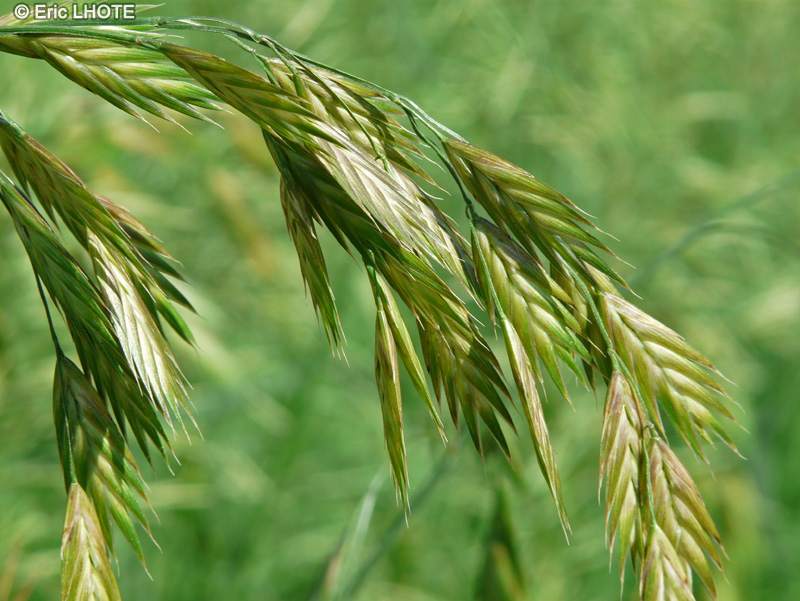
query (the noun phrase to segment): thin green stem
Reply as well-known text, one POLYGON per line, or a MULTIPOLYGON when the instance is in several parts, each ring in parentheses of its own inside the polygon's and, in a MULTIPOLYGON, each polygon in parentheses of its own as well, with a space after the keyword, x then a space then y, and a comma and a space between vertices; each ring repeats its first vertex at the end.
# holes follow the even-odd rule
MULTIPOLYGON (((463 140, 461 136, 448 128, 431 117, 410 99, 385 88, 344 71, 330 66, 291 50, 281 44, 272 38, 232 21, 209 17, 198 16, 182 18, 165 18, 153 17, 143 20, 143 24, 150 25, 157 19, 157 28, 226 33, 230 33, 268 47, 275 52, 284 52, 300 63, 316 67, 322 69, 368 88, 385 96, 400 107, 411 111, 432 130, 436 130, 448 136, 463 140), (199 24, 201 22, 216 23, 222 27, 207 26, 199 24)), ((137 25, 139 20, 129 22, 137 25)))
POLYGON ((385 468, 381 468, 372 480, 360 503, 357 511, 341 536, 335 548, 330 554, 306 601, 318 601, 332 591, 326 589, 331 586, 328 580, 329 572, 333 566, 337 573, 333 588, 333 599, 341 599, 341 595, 337 594, 336 584, 343 573, 347 575, 346 571, 349 557, 359 555, 363 549, 373 516, 378 495, 384 481, 386 473, 385 468))
MULTIPOLYGON (((343 589, 342 599, 352 600, 371 572, 383 557, 391 548, 400 533, 407 524, 405 511, 398 511, 395 517, 384 533, 378 545, 372 553, 362 564, 352 579, 343 589)), ((451 451, 445 451, 432 469, 428 476, 411 500, 411 505, 416 508, 421 507, 448 473, 454 464, 457 456, 451 451)))
POLYGON ((692 227, 679 239, 652 258, 639 269, 630 280, 632 285, 643 282, 660 268, 706 234, 715 230, 723 224, 723 218, 740 209, 746 208, 771 195, 779 192, 800 182, 800 171, 795 171, 780 179, 740 197, 713 213, 707 218, 697 223, 692 227))
MULTIPOLYGON (((162 44, 161 35, 143 31, 125 31, 121 29, 110 30, 89 25, 84 21, 77 22, 65 21, 60 21, 57 26, 50 23, 36 23, 23 25, 5 26, 0 26, 0 37, 15 35, 37 34, 60 35, 102 40, 123 44, 132 45, 158 50, 162 44)), ((108 21, 103 24, 108 25, 108 21)))

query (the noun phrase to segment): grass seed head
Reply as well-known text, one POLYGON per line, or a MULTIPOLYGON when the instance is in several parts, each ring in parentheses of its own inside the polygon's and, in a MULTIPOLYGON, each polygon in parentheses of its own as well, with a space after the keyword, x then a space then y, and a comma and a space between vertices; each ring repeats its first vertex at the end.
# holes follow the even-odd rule
MULTIPOLYGON (((541 401, 544 371, 567 397, 561 365, 594 387, 595 371, 609 381, 603 417, 600 477, 606 488, 606 521, 609 544, 635 559, 643 601, 693 601, 692 572, 716 595, 708 561, 720 566, 721 543, 716 529, 688 472, 658 434, 665 412, 694 451, 702 455, 701 441, 719 438, 734 447, 719 417, 732 418, 712 365, 677 334, 623 299, 616 288, 626 284, 602 257, 610 252, 585 212, 522 168, 463 140, 427 116, 410 101, 342 73, 324 68, 270 41, 278 59, 265 58, 240 41, 266 69, 263 77, 214 55, 164 41, 158 27, 196 28, 241 35, 248 30, 217 21, 211 26, 189 19, 129 28, 88 25, 68 34, 39 24, 29 32, 0 35, 0 51, 44 60, 71 80, 132 115, 142 111, 171 120, 167 108, 201 120, 220 100, 258 124, 281 173, 281 203, 306 286, 333 349, 345 340, 316 228, 324 227, 367 267, 377 310, 375 364, 388 453, 399 500, 408 510, 408 480, 399 371, 401 360, 443 438, 444 432, 434 399, 445 397, 454 424, 465 423, 476 448, 483 454, 482 430, 487 429, 507 455, 509 450, 501 420, 511 425, 510 396, 496 356, 481 334, 478 319, 438 272, 454 275, 502 331, 513 377, 534 442, 537 459, 564 525, 568 529, 555 456, 541 401), (457 181, 467 203, 472 235, 469 244, 422 186, 435 183, 421 165, 423 147, 435 152, 457 181), (416 324, 423 355, 420 362, 395 296, 408 308, 416 324), (473 199, 494 222, 478 217, 473 199)), ((148 500, 125 435, 128 427, 149 460, 151 444, 166 458, 169 446, 162 421, 189 405, 184 381, 162 330, 162 319, 188 342, 193 338, 174 305, 191 306, 172 281, 181 277, 174 261, 147 228, 121 207, 91 191, 68 166, 0 112, 0 144, 22 187, 0 174, 0 199, 9 212, 38 279, 66 321, 82 368, 67 359, 53 334, 58 356, 54 392, 54 411, 61 457, 70 497, 63 547, 64 600, 120 598, 109 564, 112 517, 141 557, 134 520, 148 528, 138 499, 148 500), (64 246, 54 226, 59 219, 93 258, 94 279, 85 272, 64 246), (38 212, 29 192, 34 192, 46 214, 38 212)), ((25 25, 10 16, 0 19, 0 27, 25 25)), ((269 40, 247 31, 248 43, 269 40)))

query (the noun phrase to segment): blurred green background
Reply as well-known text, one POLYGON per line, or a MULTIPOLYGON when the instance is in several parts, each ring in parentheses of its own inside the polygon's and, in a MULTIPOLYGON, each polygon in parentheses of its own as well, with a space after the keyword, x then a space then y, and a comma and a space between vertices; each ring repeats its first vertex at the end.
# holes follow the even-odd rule
MULTIPOLYGON (((222 116, 223 129, 185 121, 193 135, 161 122, 157 133, 72 84, 41 62, 0 55, 0 105, 23 127, 76 169, 91 187, 125 205, 152 229, 185 267, 188 294, 200 316, 190 318, 201 350, 178 345, 204 437, 177 438, 175 477, 162 467, 145 468, 160 521, 153 530, 163 552, 148 544, 149 577, 121 543, 120 585, 126 600, 198 601, 202 599, 275 600, 338 599, 432 601, 475 599, 618 600, 617 565, 609 566, 596 488, 602 400, 574 387, 575 411, 554 396, 547 407, 574 534, 567 546, 528 443, 518 443, 513 473, 499 456, 482 460, 454 434, 446 455, 424 410, 408 386, 405 406, 413 501, 407 528, 398 512, 388 472, 372 364, 374 309, 364 272, 327 237, 324 242, 348 342, 348 363, 332 357, 305 293, 279 206, 277 176, 255 126, 236 116, 222 116)), ((273 35, 292 48, 409 96, 438 119, 471 140, 530 170, 596 216, 598 225, 618 238, 611 248, 639 269, 620 267, 642 297, 640 306, 684 335, 736 383, 731 395, 742 407, 735 436, 746 461, 723 449, 711 451, 712 470, 683 453, 719 526, 729 559, 718 581, 720 600, 800 599, 800 243, 800 71, 800 4, 794 0, 569 1, 433 0, 167 0, 162 15, 203 14, 228 18, 273 35)), ((58 598, 60 539, 65 503, 51 414, 52 350, 29 265, 5 213, 0 216, 0 566, 20 554, 13 592, 37 601, 58 598)), ((192 38, 193 43, 231 57, 236 51, 222 40, 192 38)), ((460 202, 445 198, 442 206, 460 217, 460 202)), ((623 599, 634 598, 628 581, 623 599)), ((3 14, 16 2, 3 0, 3 14)))

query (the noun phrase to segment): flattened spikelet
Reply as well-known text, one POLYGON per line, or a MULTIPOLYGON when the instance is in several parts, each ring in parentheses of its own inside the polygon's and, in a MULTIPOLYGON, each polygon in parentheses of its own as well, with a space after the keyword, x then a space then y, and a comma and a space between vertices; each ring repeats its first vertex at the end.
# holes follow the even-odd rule
POLYGON ((95 195, 128 238, 130 248, 141 260, 139 265, 131 265, 132 268, 137 267, 136 284, 140 297, 159 326, 162 318, 183 339, 190 344, 194 344, 193 334, 173 303, 177 303, 190 310, 194 310, 191 304, 172 282, 170 278, 183 281, 183 277, 177 269, 179 265, 147 228, 125 209, 112 201, 99 195, 95 195))
POLYGON ((639 491, 640 481, 639 474, 642 457, 642 442, 644 434, 644 417, 640 406, 629 383, 621 372, 615 371, 611 377, 605 402, 600 460, 600 486, 605 478, 606 495, 606 535, 611 553, 616 541, 619 548, 620 578, 624 577, 625 559, 629 550, 637 542, 636 537, 640 535, 641 521, 638 517, 640 501, 645 496, 639 491))
POLYGON ((136 108, 170 121, 175 121, 163 108, 168 108, 197 119, 213 122, 197 108, 217 110, 216 96, 206 88, 196 84, 186 71, 168 61, 161 52, 150 48, 125 46, 112 42, 76 36, 60 35, 22 35, 0 37, 0 50, 43 60, 75 83, 135 117, 142 118, 136 108))
POLYGON ((565 532, 569 532, 570 528, 561 492, 561 482, 552 445, 535 379, 535 375, 523 344, 512 324, 507 318, 501 318, 504 337, 513 376, 523 403, 523 408, 530 430, 538 463, 554 499, 565 532))
POLYGON ((106 543, 97 514, 85 491, 77 482, 69 487, 69 497, 62 539, 61 553, 62 565, 62 588, 61 601, 122 601, 106 546, 106 543))
POLYGON ((448 139, 443 142, 449 157, 462 183, 498 225, 508 229, 531 254, 541 253, 554 265, 563 271, 568 264, 588 281, 593 282, 590 266, 623 284, 621 277, 600 258, 596 251, 611 252, 590 230, 596 229, 583 212, 562 195, 519 167, 489 152, 460 140, 448 139))
MULTIPOLYGON (((387 235, 392 236, 394 244, 428 257, 445 267, 464 282, 466 278, 463 265, 463 254, 458 251, 461 242, 452 225, 430 206, 429 200, 410 178, 394 170, 387 171, 377 162, 347 140, 342 138, 337 144, 319 142, 324 151, 317 155, 319 161, 344 192, 352 204, 387 235)), ((340 132, 332 130, 331 137, 341 136, 340 132)))
POLYGON ((153 316, 142 299, 135 283, 136 275, 119 254, 105 246, 99 239, 89 233, 89 247, 95 270, 106 304, 110 311, 115 332, 127 360, 138 381, 152 400, 156 403, 163 416, 171 423, 171 413, 180 418, 180 409, 189 410, 189 402, 183 378, 170 349, 153 316))
POLYGON ((335 351, 340 351, 344 340, 344 335, 330 284, 325 260, 316 232, 313 215, 313 209, 301 188, 295 184, 291 174, 287 174, 281 181, 281 203, 290 236, 294 244, 300 264, 301 273, 315 309, 324 326, 331 348, 335 351))
POLYGON ((377 315, 376 320, 375 370, 384 427, 384 435, 389 455, 392 472, 398 497, 406 511, 409 507, 408 488, 408 475, 405 442, 403 432, 401 391, 400 386, 399 363, 393 333, 387 317, 387 310, 380 295, 376 294, 377 315))
POLYGON ((697 454, 703 456, 700 438, 711 443, 712 437, 720 439, 735 450, 735 444, 718 419, 719 415, 733 421, 733 416, 724 403, 724 391, 711 375, 717 373, 711 363, 676 333, 617 295, 606 293, 600 298, 603 316, 616 351, 635 378, 651 417, 663 432, 661 413, 662 409, 675 425, 683 438, 697 454))
POLYGON ((685 565, 684 572, 689 575, 690 568, 699 576, 712 598, 716 599, 716 591, 708 559, 721 569, 721 544, 719 535, 694 482, 686 469, 666 443, 656 435, 651 435, 647 441, 649 464, 650 486, 653 496, 654 517, 649 515, 649 505, 645 507, 645 519, 649 522, 654 518, 660 533, 659 547, 672 546, 675 555, 685 565))
POLYGON ((104 537, 110 549, 114 549, 110 520, 111 516, 143 563, 143 553, 134 524, 134 519, 150 533, 149 527, 137 496, 150 508, 143 479, 117 425, 113 420, 102 400, 81 370, 62 354, 59 354, 55 373, 53 407, 59 451, 67 489, 76 482, 87 492, 96 510, 104 537))
POLYGON ((199 84, 255 122, 265 130, 283 139, 315 142, 317 138, 329 138, 321 127, 321 122, 310 109, 307 102, 295 95, 286 92, 262 77, 214 55, 174 44, 162 43, 159 48, 167 58, 190 74, 199 84))
POLYGON ((520 338, 531 367, 538 381, 542 379, 539 365, 540 361, 563 395, 569 397, 558 365, 560 359, 579 379, 584 377, 573 356, 578 355, 588 360, 589 356, 579 336, 581 328, 561 299, 569 299, 565 292, 548 275, 544 268, 500 230, 485 220, 479 220, 474 232, 473 241, 474 262, 483 301, 494 320, 497 313, 504 314, 513 325, 520 338))
POLYGON ((650 530, 644 549, 643 564, 641 570, 639 589, 641 601, 696 601, 692 591, 691 576, 684 561, 679 557, 674 548, 660 527, 654 525, 650 530))
MULTIPOLYGON (((584 351, 580 342, 564 328, 547 299, 533 286, 537 274, 534 266, 525 277, 522 254, 515 257, 499 248, 500 231, 481 219, 473 229, 473 252, 479 290, 493 320, 500 323, 512 372, 528 423, 538 462, 556 504, 565 532, 569 530, 566 513, 561 496, 561 483, 537 385, 542 380, 537 361, 541 358, 565 395, 566 393, 556 362, 554 339, 561 339, 561 345, 568 345, 563 341, 570 340, 574 349, 584 351)), ((563 354, 571 361, 568 350, 563 354)), ((573 361, 575 373, 579 372, 573 361)))
POLYGON ((418 394, 424 403, 436 425, 442 439, 446 441, 444 428, 430 392, 423 368, 415 350, 408 330, 401 315, 400 310, 386 280, 371 264, 367 268, 369 274, 376 303, 381 309, 390 328, 393 341, 407 371, 418 394))

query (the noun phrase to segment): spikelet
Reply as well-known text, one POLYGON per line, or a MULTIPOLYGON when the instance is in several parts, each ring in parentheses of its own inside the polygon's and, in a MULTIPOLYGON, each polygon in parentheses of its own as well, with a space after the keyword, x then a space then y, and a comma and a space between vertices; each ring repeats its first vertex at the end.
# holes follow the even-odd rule
POLYGON ((62 583, 61 601, 121 601, 120 593, 106 547, 106 543, 96 511, 86 493, 79 484, 75 483, 69 487, 69 497, 61 547, 62 569, 61 579, 62 583))
POLYGON ((734 421, 733 415, 720 398, 724 396, 724 391, 711 375, 717 373, 712 364, 676 333, 617 295, 604 293, 600 303, 604 321, 615 348, 629 370, 635 377, 644 402, 652 419, 663 432, 661 413, 662 409, 674 424, 683 438, 699 456, 703 456, 700 439, 711 442, 713 437, 720 439, 735 450, 733 441, 720 422, 718 415, 734 421))
POLYGON ((390 325, 384 296, 376 290, 375 299, 377 308, 376 325, 375 362, 375 372, 383 419, 385 439, 398 498, 407 512, 409 508, 408 485, 408 474, 405 443, 403 431, 402 408, 398 354, 394 334, 390 325))
POLYGON ((558 364, 559 359, 579 378, 584 377, 573 357, 577 355, 588 361, 589 356, 580 338, 581 327, 565 303, 571 300, 540 264, 504 233, 486 220, 480 219, 476 223, 473 240, 474 261, 482 297, 491 317, 496 321, 498 313, 504 314, 517 331, 537 379, 541 382, 540 361, 562 394, 569 397, 558 364))
POLYGON ((184 381, 173 355, 151 312, 144 301, 136 284, 137 272, 129 266, 121 255, 113 249, 105 246, 101 240, 89 233, 89 251, 105 302, 110 312, 115 333, 127 360, 137 380, 170 424, 172 414, 180 419, 180 409, 191 411, 184 381))
POLYGON ((161 43, 160 48, 162 53, 176 65, 190 74, 202 86, 258 124, 263 129, 283 139, 292 140, 302 140, 314 144, 318 137, 324 139, 329 137, 321 126, 321 121, 315 116, 306 102, 295 95, 287 93, 261 76, 208 53, 169 43, 161 43))
POLYGON ((280 195, 282 207, 288 230, 298 256, 302 276, 318 316, 322 322, 331 348, 336 352, 341 352, 344 336, 334 297, 330 284, 325 259, 317 236, 313 208, 302 187, 297 185, 291 173, 287 173, 281 181, 280 195))
POLYGON ((691 570, 697 574, 712 598, 716 599, 716 591, 710 567, 709 560, 721 570, 722 566, 720 537, 695 484, 685 467, 665 442, 656 435, 648 433, 646 437, 648 469, 642 471, 641 476, 645 481, 649 473, 649 487, 653 494, 652 505, 655 515, 650 515, 650 504, 643 504, 643 519, 646 524, 653 523, 646 547, 665 564, 660 570, 666 575, 658 578, 647 571, 648 563, 656 563, 655 559, 649 558, 646 549, 642 577, 644 591, 656 590, 660 585, 665 590, 651 596, 643 596, 644 600, 669 598, 669 594, 681 599, 680 582, 691 584, 691 570), (667 593, 670 587, 676 588, 676 592, 667 593))
POLYGON ((640 601, 694 601, 695 598, 692 591, 691 575, 685 563, 678 555, 675 549, 661 528, 657 525, 652 527, 649 531, 644 550, 639 587, 640 601))
POLYGON ((605 479, 606 496, 606 533, 609 549, 612 554, 615 541, 619 549, 620 579, 624 578, 625 559, 628 552, 637 542, 637 537, 641 537, 640 501, 645 495, 639 490, 640 484, 639 474, 643 456, 644 415, 632 388, 621 372, 615 371, 609 381, 604 410, 600 458, 600 487, 605 479))
POLYGON ((109 548, 113 551, 113 541, 110 518, 114 520, 142 562, 144 562, 143 552, 134 525, 134 519, 150 533, 148 523, 137 497, 150 506, 143 479, 118 427, 111 417, 105 405, 87 378, 76 365, 59 353, 54 382, 53 407, 59 451, 67 489, 76 482, 87 492, 97 513, 102 531, 109 548))
MULTIPOLYGON (((210 91, 194 82, 188 73, 165 58, 162 53, 151 48, 121 45, 110 41, 65 35, 20 35, 0 37, 0 50, 43 60, 66 77, 120 109, 138 118, 143 118, 137 109, 172 122, 176 122, 163 108, 170 109, 203 121, 214 123, 198 109, 219 110, 216 96, 210 91)), ((147 37, 146 32, 139 32, 140 36, 147 37)))
POLYGON ((608 247, 589 230, 597 230, 586 215, 565 197, 517 166, 487 151, 460 140, 448 139, 444 143, 449 157, 463 185, 486 210, 497 225, 507 228, 531 254, 541 253, 554 266, 565 274, 567 266, 575 270, 589 282, 594 282, 589 266, 624 285, 624 280, 596 253, 600 251, 612 254, 608 247))

